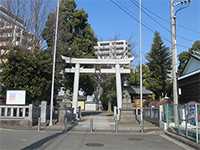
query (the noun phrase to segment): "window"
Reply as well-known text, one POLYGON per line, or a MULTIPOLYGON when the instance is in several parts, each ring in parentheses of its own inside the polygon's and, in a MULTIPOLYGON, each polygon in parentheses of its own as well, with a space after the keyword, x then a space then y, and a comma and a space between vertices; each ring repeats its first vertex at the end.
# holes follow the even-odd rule
POLYGON ((100 43, 100 46, 108 46, 110 44, 108 43, 100 43))
POLYGON ((116 45, 123 45, 125 43, 123 42, 116 42, 116 45))

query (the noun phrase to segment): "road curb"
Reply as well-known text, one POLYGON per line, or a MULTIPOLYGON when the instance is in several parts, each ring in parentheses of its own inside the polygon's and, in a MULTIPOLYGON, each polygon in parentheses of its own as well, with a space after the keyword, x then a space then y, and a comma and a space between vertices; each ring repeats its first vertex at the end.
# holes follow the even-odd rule
POLYGON ((173 133, 166 131, 164 131, 164 134, 174 139, 187 145, 197 150, 199 150, 200 148, 200 144, 197 144, 186 138, 173 133))

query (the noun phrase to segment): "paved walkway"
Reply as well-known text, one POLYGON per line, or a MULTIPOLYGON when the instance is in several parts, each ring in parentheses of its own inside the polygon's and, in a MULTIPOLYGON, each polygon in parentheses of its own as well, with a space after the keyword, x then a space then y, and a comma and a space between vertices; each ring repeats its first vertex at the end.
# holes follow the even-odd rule
POLYGON ((91 115, 83 117, 82 116, 82 120, 78 123, 78 125, 73 128, 73 130, 86 131, 90 130, 91 121, 92 119, 93 125, 93 129, 96 130, 105 130, 110 131, 114 130, 114 124, 113 115, 110 113, 101 113, 97 115, 91 115))
MULTIPOLYGON (((104 112, 97 115, 93 115, 82 117, 82 121, 79 122, 77 126, 72 129, 75 131, 90 131, 91 125, 91 120, 93 123, 93 127, 94 131, 107 131, 114 132, 115 130, 115 123, 112 112, 111 113, 104 112)), ((119 122, 118 125, 118 131, 140 131, 140 126, 139 122, 135 119, 131 120, 133 121, 123 122, 119 122)), ((144 130, 159 130, 159 128, 151 123, 146 121, 144 121, 144 130)))

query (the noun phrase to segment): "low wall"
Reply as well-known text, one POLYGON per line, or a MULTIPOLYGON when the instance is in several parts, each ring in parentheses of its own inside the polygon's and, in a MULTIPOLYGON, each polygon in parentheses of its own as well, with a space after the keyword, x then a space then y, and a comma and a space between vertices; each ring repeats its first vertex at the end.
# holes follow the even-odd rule
POLYGON ((18 128, 16 127, 24 128, 28 128, 32 127, 32 122, 28 120, 20 119, 2 119, 4 120, 0 119, 0 128, 18 128))
POLYGON ((39 112, 38 107, 35 107, 31 104, 26 106, 22 106, 4 105, 0 105, 0 127, 19 127, 17 126, 24 127, 30 127, 36 124, 37 124, 38 117, 39 112))

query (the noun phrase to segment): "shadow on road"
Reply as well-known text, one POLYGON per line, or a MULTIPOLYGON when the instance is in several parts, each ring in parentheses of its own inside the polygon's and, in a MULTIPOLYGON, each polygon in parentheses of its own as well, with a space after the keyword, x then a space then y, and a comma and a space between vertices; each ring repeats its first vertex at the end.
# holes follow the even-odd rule
POLYGON ((45 144, 58 137, 59 136, 60 136, 67 133, 69 131, 76 125, 76 123, 74 124, 66 130, 64 130, 61 132, 56 133, 50 136, 44 138, 36 142, 32 143, 32 144, 21 149, 22 150, 32 150, 41 149, 39 150, 43 149, 40 147, 45 146, 45 144))

